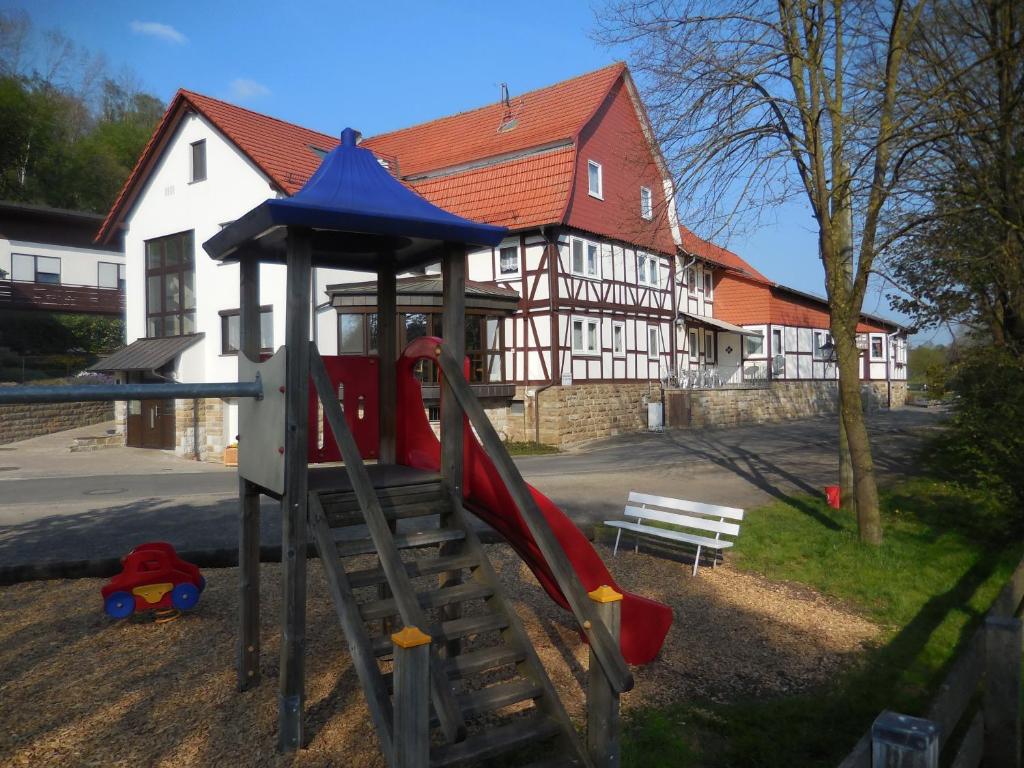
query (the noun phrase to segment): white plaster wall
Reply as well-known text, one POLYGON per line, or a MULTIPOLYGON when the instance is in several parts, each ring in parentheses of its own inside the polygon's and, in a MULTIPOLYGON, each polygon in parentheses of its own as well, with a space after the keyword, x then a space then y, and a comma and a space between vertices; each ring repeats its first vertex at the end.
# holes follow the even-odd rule
POLYGON ((96 287, 98 283, 98 264, 102 262, 122 264, 126 261, 123 253, 114 251, 14 240, 0 239, 0 269, 7 274, 9 280, 12 270, 12 253, 58 258, 61 260, 60 269, 60 281, 63 285, 86 286, 96 287))

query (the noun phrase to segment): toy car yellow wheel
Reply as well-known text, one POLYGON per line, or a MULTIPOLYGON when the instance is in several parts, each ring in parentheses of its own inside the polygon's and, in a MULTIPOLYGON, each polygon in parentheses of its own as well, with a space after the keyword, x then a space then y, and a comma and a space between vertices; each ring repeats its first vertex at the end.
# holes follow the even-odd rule
POLYGON ((190 583, 183 583, 178 585, 173 589, 172 596, 172 605, 179 610, 190 610, 197 604, 199 597, 199 589, 194 585, 190 583))
POLYGON ((107 614, 113 618, 118 619, 126 618, 134 613, 135 607, 135 600, 134 596, 127 592, 121 591, 113 593, 106 598, 104 607, 107 614))

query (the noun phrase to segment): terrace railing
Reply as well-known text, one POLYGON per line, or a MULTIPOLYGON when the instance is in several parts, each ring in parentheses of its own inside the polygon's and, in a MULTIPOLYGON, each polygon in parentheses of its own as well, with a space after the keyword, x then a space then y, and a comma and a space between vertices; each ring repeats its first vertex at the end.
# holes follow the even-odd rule
POLYGON ((13 309, 42 309, 56 311, 104 314, 122 314, 125 308, 125 291, 115 288, 101 288, 93 286, 43 283, 0 280, 0 308, 13 309))

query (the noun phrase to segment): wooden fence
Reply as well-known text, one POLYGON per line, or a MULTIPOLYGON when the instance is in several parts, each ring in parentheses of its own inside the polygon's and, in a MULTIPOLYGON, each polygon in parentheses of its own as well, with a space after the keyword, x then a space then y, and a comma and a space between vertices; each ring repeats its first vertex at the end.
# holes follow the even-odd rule
POLYGON ((63 284, 50 284, 4 280, 0 280, 0 308, 9 309, 35 309, 66 312, 119 315, 123 314, 125 307, 125 291, 120 289, 63 284))
POLYGON ((888 768, 893 765, 911 768, 938 768, 940 753, 943 764, 959 768, 976 768, 980 765, 995 768, 1022 768, 1021 744, 1022 732, 1022 623, 1019 616, 1024 598, 1024 563, 1023 559, 986 616, 983 624, 970 639, 954 663, 923 718, 910 718, 887 712, 882 714, 838 768, 888 768), (892 739, 892 725, 899 720, 904 724, 904 738, 892 739))

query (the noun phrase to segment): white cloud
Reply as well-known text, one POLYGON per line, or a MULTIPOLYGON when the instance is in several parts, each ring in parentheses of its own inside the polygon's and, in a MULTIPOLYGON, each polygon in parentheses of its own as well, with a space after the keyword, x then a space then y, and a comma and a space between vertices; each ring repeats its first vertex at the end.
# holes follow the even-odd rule
POLYGON ((188 42, 187 37, 172 26, 158 22, 152 21, 141 21, 135 20, 129 23, 131 30, 135 33, 155 37, 165 41, 177 44, 184 44, 188 42))
POLYGON ((270 95, 271 91, 268 87, 254 80, 243 78, 236 78, 230 84, 230 97, 235 100, 243 101, 253 99, 270 95))

